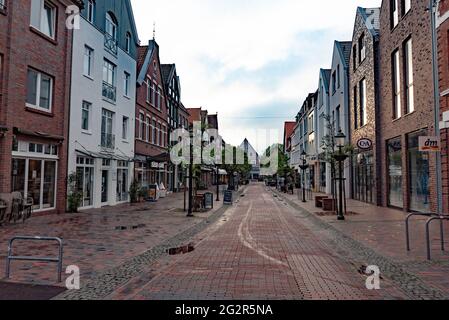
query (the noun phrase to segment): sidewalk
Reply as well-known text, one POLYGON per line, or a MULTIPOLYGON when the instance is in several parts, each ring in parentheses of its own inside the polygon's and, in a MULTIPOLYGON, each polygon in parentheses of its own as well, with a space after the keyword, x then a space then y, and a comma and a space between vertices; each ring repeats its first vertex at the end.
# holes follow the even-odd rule
MULTIPOLYGON (((8 241, 15 236, 40 236, 61 237, 64 242, 64 255, 63 272, 69 265, 75 265, 79 267, 81 272, 81 280, 84 284, 106 271, 117 267, 167 240, 171 239, 208 219, 212 215, 222 208, 222 202, 215 202, 215 191, 211 189, 214 194, 214 209, 208 212, 196 213, 194 218, 188 218, 183 210, 184 202, 184 193, 171 194, 155 203, 128 204, 86 211, 76 214, 53 215, 30 218, 25 224, 9 225, 5 227, 0 227, 0 279, 4 280, 8 241)), ((10 282, 17 282, 42 285, 54 285, 57 279, 56 264, 20 262, 12 262, 10 282)), ((14 255, 57 256, 57 246, 50 243, 25 243, 18 241, 14 243, 14 255)), ((58 285, 64 286, 65 279, 63 274, 63 283, 58 285)))
MULTIPOLYGON (((357 213, 346 217, 346 221, 337 221, 336 216, 323 215, 323 209, 315 207, 315 201, 302 202, 297 189, 294 195, 286 194, 280 195, 341 232, 364 246, 371 248, 377 253, 383 256, 417 276, 425 282, 449 294, 449 223, 445 223, 446 243, 447 252, 442 252, 440 246, 440 226, 437 220, 431 228, 432 252, 432 261, 427 261, 426 254, 425 225, 427 218, 415 217, 410 224, 411 243, 412 251, 407 253, 406 247, 405 226, 406 213, 390 208, 379 207, 353 200, 347 200, 347 211, 357 213)), ((313 194, 313 200, 318 194, 313 194)))

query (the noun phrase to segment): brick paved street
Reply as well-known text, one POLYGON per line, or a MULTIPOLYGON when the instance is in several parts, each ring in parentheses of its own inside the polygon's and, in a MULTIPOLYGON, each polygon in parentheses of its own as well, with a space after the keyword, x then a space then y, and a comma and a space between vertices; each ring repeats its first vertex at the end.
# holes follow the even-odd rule
POLYGON ((147 270, 146 274, 135 278, 108 297, 112 299, 305 299, 402 299, 407 297, 406 293, 398 289, 388 280, 384 278, 381 291, 368 291, 365 286, 366 278, 357 272, 360 266, 359 262, 340 255, 305 225, 305 217, 276 197, 262 184, 248 186, 243 198, 233 208, 226 212, 219 224, 207 230, 195 238, 196 250, 189 254, 169 258, 160 270, 147 270))

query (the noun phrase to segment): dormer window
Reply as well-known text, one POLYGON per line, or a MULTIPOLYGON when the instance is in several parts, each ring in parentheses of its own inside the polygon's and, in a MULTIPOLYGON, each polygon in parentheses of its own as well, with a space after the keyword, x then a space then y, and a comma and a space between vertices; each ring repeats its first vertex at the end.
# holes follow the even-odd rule
POLYGON ((106 16, 106 26, 105 30, 108 35, 113 39, 116 40, 117 32, 117 23, 116 23, 114 18, 113 17, 110 13, 107 13, 106 16))
POLYGON ((94 23, 95 9, 95 2, 92 0, 88 0, 87 9, 87 19, 90 23, 94 23))

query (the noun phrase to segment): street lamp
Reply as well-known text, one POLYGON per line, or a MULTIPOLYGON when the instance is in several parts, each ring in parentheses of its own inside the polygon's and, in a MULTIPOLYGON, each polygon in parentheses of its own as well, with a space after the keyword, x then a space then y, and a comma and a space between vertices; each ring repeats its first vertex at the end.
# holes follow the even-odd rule
POLYGON ((220 194, 220 186, 219 171, 218 164, 216 167, 216 186, 217 184, 216 189, 217 187, 216 194, 216 200, 217 202, 220 201, 219 192, 220 194))
POLYGON ((303 179, 303 187, 302 189, 303 193, 303 197, 302 201, 303 203, 307 202, 306 199, 305 185, 306 185, 305 171, 309 168, 309 165, 307 163, 307 153, 304 151, 301 153, 302 165, 299 166, 302 171, 303 179))
POLYGON ((344 146, 346 141, 346 137, 341 130, 340 130, 335 137, 335 141, 338 148, 338 153, 334 153, 334 159, 338 162, 339 166, 339 205, 337 209, 338 220, 342 221, 345 220, 343 205, 343 182, 346 180, 343 176, 343 163, 348 157, 343 151, 344 146))
POLYGON ((193 131, 190 131, 190 154, 189 173, 189 205, 187 217, 193 217, 193 167, 193 142, 193 138, 194 136, 193 131))

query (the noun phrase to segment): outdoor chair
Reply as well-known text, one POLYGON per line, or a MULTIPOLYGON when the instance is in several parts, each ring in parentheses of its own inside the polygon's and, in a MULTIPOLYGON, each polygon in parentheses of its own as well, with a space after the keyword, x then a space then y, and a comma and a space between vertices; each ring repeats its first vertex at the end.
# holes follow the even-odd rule
POLYGON ((0 210, 0 225, 3 225, 9 222, 12 212, 12 194, 10 193, 4 193, 0 194, 0 199, 2 203, 3 204, 0 204, 1 209, 0 210))
POLYGON ((12 213, 10 217, 9 221, 14 221, 15 224, 18 220, 22 220, 23 223, 32 216, 33 198, 29 197, 25 199, 20 192, 13 192, 12 195, 12 213))

